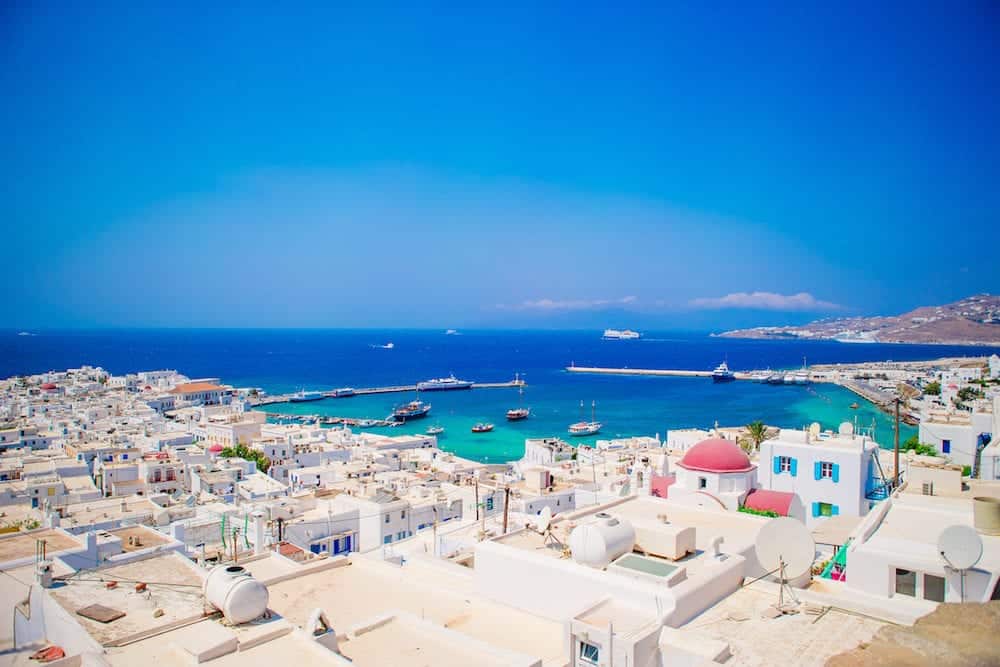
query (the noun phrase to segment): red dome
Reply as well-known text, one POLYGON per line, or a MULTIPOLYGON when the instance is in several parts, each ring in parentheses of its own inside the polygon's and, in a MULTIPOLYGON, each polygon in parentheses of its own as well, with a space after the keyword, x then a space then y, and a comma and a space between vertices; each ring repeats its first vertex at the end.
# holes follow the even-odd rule
POLYGON ((46 390, 53 390, 57 388, 56 384, 50 383, 45 383, 41 385, 41 389, 46 390))
POLYGON ((221 445, 216 443, 216 444, 211 445, 208 449, 209 452, 214 453, 218 453, 223 451, 224 447, 221 445))
POLYGON ((684 469, 716 473, 747 472, 755 468, 746 453, 743 452, 735 442, 719 438, 710 438, 698 443, 689 449, 678 464, 684 469))

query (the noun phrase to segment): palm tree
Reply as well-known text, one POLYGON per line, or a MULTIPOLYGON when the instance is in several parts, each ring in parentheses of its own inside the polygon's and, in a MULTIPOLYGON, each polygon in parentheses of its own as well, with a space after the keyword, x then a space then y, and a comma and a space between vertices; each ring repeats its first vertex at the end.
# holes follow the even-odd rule
POLYGON ((762 442, 768 438, 768 429, 762 420, 756 420, 746 425, 747 437, 753 445, 753 451, 758 451, 762 442))

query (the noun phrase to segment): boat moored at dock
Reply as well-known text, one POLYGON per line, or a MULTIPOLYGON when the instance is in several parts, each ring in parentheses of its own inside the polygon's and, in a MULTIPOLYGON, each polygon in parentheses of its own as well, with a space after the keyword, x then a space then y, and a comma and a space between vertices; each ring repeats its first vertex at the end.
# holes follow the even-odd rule
POLYGON ((712 375, 713 382, 717 383, 728 382, 732 381, 736 379, 735 373, 729 369, 727 362, 725 360, 713 370, 712 375))
POLYGON ((356 395, 355 389, 348 387, 344 387, 333 390, 330 395, 334 398, 341 398, 352 397, 356 395))
POLYGON ((453 374, 445 378, 438 378, 420 382, 416 385, 419 391, 439 391, 448 390, 471 389, 474 383, 471 381, 461 380, 457 378, 453 374))
POLYGON ((289 398, 289 402, 306 402, 320 400, 326 397, 323 392, 317 391, 308 391, 302 390, 293 394, 289 398))

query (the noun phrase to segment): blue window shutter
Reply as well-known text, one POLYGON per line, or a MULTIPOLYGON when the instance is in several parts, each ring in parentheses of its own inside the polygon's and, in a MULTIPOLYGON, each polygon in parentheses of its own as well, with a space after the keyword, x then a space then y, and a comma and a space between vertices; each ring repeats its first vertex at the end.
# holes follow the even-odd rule
POLYGON ((774 474, 780 474, 781 470, 781 466, 780 457, 774 455, 773 460, 773 470, 774 474))
POLYGON ((839 506, 837 505, 831 505, 831 516, 835 516, 839 515, 839 506))
POLYGON ((816 517, 820 516, 820 506, 819 508, 820 503, 818 502, 813 502, 812 505, 812 517, 816 517))
POLYGON ((797 458, 790 458, 790 473, 793 477, 797 475, 797 458))
POLYGON ((833 464, 832 469, 832 480, 835 484, 839 482, 839 464, 833 464))
POLYGON ((820 480, 822 474, 821 469, 822 471, 822 466, 821 462, 817 461, 818 462, 814 462, 814 480, 820 480))

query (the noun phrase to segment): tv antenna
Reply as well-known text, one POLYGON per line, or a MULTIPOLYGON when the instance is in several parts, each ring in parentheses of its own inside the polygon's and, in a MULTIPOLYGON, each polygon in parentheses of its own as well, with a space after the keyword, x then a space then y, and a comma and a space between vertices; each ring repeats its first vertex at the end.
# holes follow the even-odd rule
POLYGON ((757 559, 767 573, 777 573, 779 580, 779 596, 776 610, 781 614, 797 613, 794 607, 800 603, 788 582, 796 579, 809 572, 815 557, 815 543, 811 534, 804 524, 795 519, 787 517, 778 517, 765 524, 758 534, 755 544, 757 559), (786 590, 788 596, 793 604, 786 604, 785 600, 786 590))
POLYGON ((960 588, 961 602, 965 603, 965 584, 966 572, 977 564, 983 555, 983 545, 982 540, 975 529, 966 525, 957 524, 945 528, 938 537, 937 544, 938 553, 947 567, 959 572, 960 576, 960 588))

